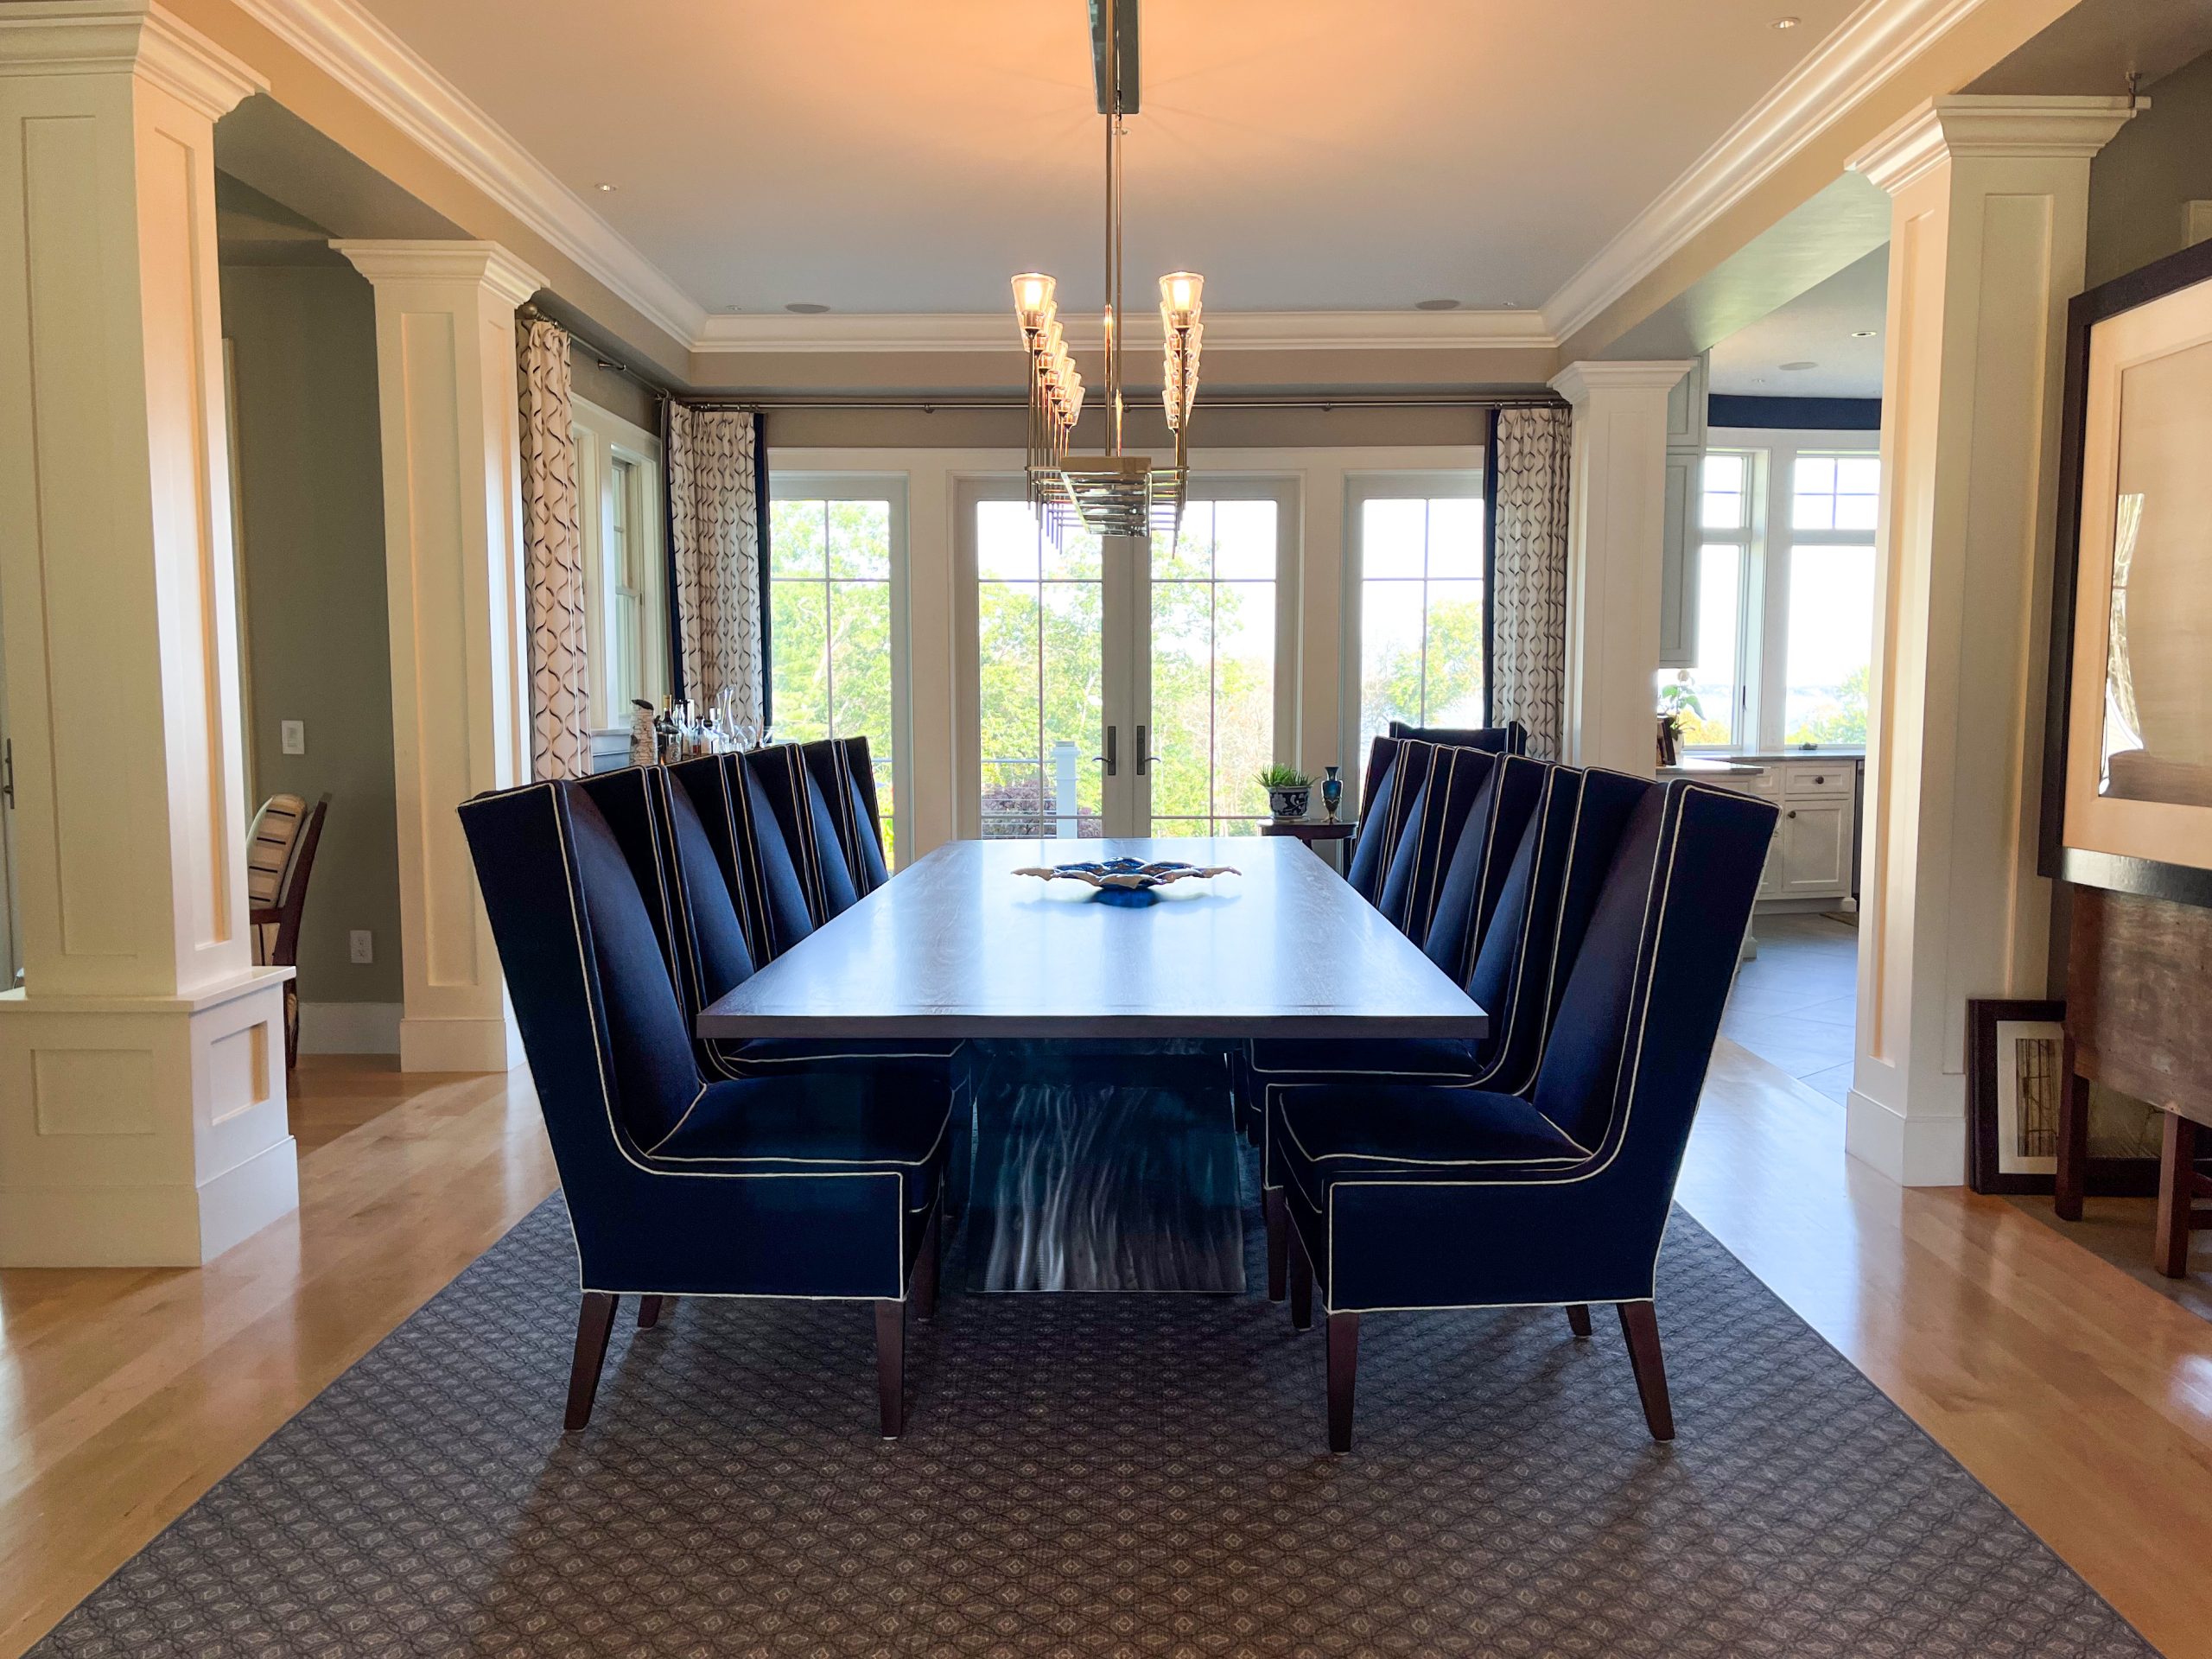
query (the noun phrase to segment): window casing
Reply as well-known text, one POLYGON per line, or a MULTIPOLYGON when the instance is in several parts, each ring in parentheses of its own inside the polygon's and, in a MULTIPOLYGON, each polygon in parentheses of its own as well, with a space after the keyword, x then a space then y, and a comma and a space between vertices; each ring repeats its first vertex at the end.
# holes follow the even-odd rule
POLYGON ((1702 467, 1699 541, 1692 554, 1700 560, 1697 664, 1688 670, 1662 670, 1656 678, 1660 704, 1681 713, 1686 747, 1762 753, 1805 746, 1854 747, 1864 744, 1873 627, 1873 578, 1880 482, 1876 435, 1866 432, 1800 432, 1715 429, 1702 467))
POLYGON ((633 699, 659 705, 669 691, 668 606, 663 538, 664 478, 659 440, 631 423, 580 397, 572 406, 572 435, 575 442, 579 530, 584 575, 589 718, 601 765, 625 753, 633 699))

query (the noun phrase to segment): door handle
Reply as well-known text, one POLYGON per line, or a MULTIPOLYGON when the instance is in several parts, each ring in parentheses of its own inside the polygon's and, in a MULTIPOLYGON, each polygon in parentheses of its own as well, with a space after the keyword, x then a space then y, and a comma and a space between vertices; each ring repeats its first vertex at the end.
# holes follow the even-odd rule
POLYGON ((1148 728, 1140 723, 1136 728, 1135 749, 1136 775, 1142 777, 1148 775, 1148 765, 1160 761, 1160 756, 1148 752, 1147 735, 1148 728))
POLYGON ((1116 746, 1117 727, 1109 724, 1105 729, 1104 753, 1093 757, 1094 761, 1103 766, 1105 777, 1116 776, 1116 746))

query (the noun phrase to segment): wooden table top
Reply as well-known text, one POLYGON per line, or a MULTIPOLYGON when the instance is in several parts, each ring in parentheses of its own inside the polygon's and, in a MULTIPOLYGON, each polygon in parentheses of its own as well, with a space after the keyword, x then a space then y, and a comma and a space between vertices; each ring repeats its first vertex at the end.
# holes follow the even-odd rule
POLYGON ((1487 1014, 1321 861, 1294 840, 1243 838, 962 841, 938 848, 702 1013, 697 1029, 703 1037, 1425 1037, 1479 1038, 1488 1031, 1487 1014), (1082 883, 1014 876, 1015 868, 1123 856, 1236 867, 1242 874, 1174 884, 1157 905, 1133 910, 1097 902, 1082 883))

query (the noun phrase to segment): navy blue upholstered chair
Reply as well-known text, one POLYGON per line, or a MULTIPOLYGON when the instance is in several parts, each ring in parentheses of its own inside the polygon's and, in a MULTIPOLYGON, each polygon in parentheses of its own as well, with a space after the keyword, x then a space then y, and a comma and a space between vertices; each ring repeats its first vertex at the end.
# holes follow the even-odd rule
POLYGON ((1389 723, 1386 734, 1392 739, 1414 739, 1505 754, 1526 755, 1529 735, 1523 724, 1511 720, 1502 726, 1472 728, 1439 727, 1418 727, 1395 719, 1389 723))
MULTIPOLYGON (((656 862, 640 890, 665 893, 667 907, 660 925, 668 940, 671 971, 692 1025, 699 1012, 751 977, 755 970, 740 916, 740 899, 692 790, 698 784, 712 805, 717 769, 727 785, 741 768, 709 760, 670 769, 644 768, 634 774, 652 805, 653 831, 647 854, 656 862)), ((902 1069, 922 1069, 953 1092, 957 1105, 963 1087, 959 1039, 925 1038, 887 1039, 760 1038, 742 1040, 699 1039, 699 1062, 710 1077, 747 1077, 856 1064, 901 1063, 902 1069)))
POLYGON ((1435 761, 1437 746, 1379 737, 1373 740, 1363 779, 1357 830, 1346 868, 1346 878, 1356 892, 1372 903, 1378 901, 1405 827, 1411 818, 1435 761))
POLYGON ((817 927, 855 903, 860 894, 838 835, 836 816, 800 745, 785 743, 753 751, 739 758, 741 765, 763 790, 791 854, 812 920, 817 927))
POLYGON ((1488 810, 1469 821, 1461 845, 1476 844, 1482 865, 1471 881, 1497 893, 1456 959, 1438 961, 1490 1015, 1490 1033, 1474 1045, 1442 1039, 1334 1042, 1282 1040, 1249 1045, 1245 1058, 1245 1100, 1261 1153, 1270 1300, 1283 1298, 1287 1248, 1285 1192, 1270 1147, 1272 1096, 1302 1084, 1384 1088, 1427 1082, 1518 1093, 1532 1084, 1564 983, 1634 808, 1649 788, 1649 781, 1619 773, 1552 766, 1522 757, 1503 757, 1492 776, 1498 787, 1488 810))
POLYGON ((1387 870, 1373 903, 1395 927, 1419 944, 1426 937, 1447 869, 1476 803, 1496 766, 1498 756, 1468 749, 1439 747, 1433 752, 1425 778, 1410 802, 1387 870))
POLYGON ((903 1427, 904 1313, 910 1297, 925 1319, 934 1309, 938 1213, 950 1102, 944 1088, 906 1069, 853 1067, 760 1079, 710 1081, 702 1075, 661 933, 626 836, 652 818, 649 769, 581 782, 539 784, 468 802, 460 810, 532 1072, 575 1236, 582 1293, 565 1424, 573 1431, 588 1423, 620 1296, 641 1296, 640 1325, 653 1325, 666 1298, 686 1295, 857 1300, 875 1304, 880 1429, 893 1437, 903 1427))
POLYGON ((734 753, 684 761, 665 768, 674 792, 683 795, 693 807, 738 912, 751 967, 763 965, 812 933, 816 925, 790 848, 758 772, 734 753))
POLYGON ((1685 1146, 1777 815, 1768 804, 1682 782, 1646 785, 1632 810, 1566 982, 1533 1086, 1522 1093, 1471 1087, 1304 1085, 1269 1091, 1269 1152, 1287 1196, 1294 1244, 1291 1294, 1294 1323, 1307 1325, 1317 1285, 1328 1318, 1329 1445, 1349 1450, 1360 1315, 1376 1310, 1548 1305, 1566 1306, 1576 1337, 1589 1334, 1589 1304, 1617 1304, 1649 1432, 1662 1441, 1674 1434, 1654 1302, 1656 1262, 1685 1146))
POLYGON ((862 735, 807 742, 800 746, 802 756, 829 808, 838 845, 857 895, 863 896, 888 881, 890 874, 885 854, 881 823, 868 738, 862 735))

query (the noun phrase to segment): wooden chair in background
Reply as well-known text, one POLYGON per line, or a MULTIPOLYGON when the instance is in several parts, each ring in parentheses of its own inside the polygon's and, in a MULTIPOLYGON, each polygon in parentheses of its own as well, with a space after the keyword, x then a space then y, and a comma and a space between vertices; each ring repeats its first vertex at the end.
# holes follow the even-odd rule
MULTIPOLYGON (((299 797, 282 794, 270 797, 257 814, 249 846, 250 922, 253 929, 253 952, 256 966, 296 966, 301 924, 313 867, 330 798, 327 792, 308 810, 299 797)), ((297 980, 286 982, 283 995, 287 1074, 296 1067, 299 1038, 297 980)))

